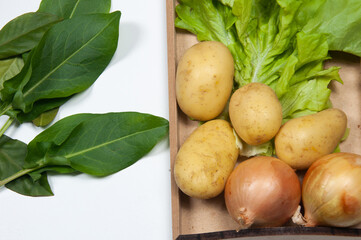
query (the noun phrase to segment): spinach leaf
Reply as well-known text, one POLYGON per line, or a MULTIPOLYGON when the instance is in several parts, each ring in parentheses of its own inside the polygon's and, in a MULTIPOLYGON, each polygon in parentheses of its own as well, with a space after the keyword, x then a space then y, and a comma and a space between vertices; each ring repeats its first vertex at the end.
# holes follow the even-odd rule
POLYGON ((65 118, 44 131, 37 137, 29 143, 28 154, 26 161, 29 166, 44 165, 44 166, 59 165, 71 166, 72 168, 84 173, 99 176, 105 176, 119 171, 133 164, 151 150, 168 132, 168 121, 162 118, 147 114, 132 112, 124 112, 120 113, 94 114, 83 114, 70 116, 70 119, 65 118), (79 121, 77 126, 72 120, 79 121))
POLYGON ((12 103, 13 109, 19 109, 26 113, 31 111, 33 104, 37 101, 43 99, 60 98, 67 97, 84 90, 93 84, 109 63, 116 49, 118 37, 120 12, 118 11, 110 14, 91 14, 78 16, 64 21, 53 26, 44 36, 29 58, 30 63, 28 69, 31 73, 29 78, 25 78, 21 81, 11 79, 5 82, 3 92, 10 91, 7 87, 12 85, 11 92, 6 95, 10 96, 16 90, 12 103))
POLYGON ((79 172, 68 166, 47 166, 49 167, 45 167, 41 168, 38 170, 33 171, 28 174, 33 180, 33 181, 37 181, 42 178, 43 173, 48 172, 58 173, 63 174, 75 174, 79 172))
POLYGON ((4 88, 3 87, 3 83, 7 80, 10 79, 16 75, 20 72, 24 65, 24 63, 23 59, 18 57, 16 57, 12 58, 3 60, 0 60, 0 89, 4 88))
POLYGON ((24 195, 35 196, 48 196, 53 195, 47 180, 47 172, 53 172, 61 174, 77 173, 81 172, 97 176, 105 176, 119 171, 131 165, 148 153, 158 142, 168 134, 169 123, 166 119, 148 114, 135 112, 120 112, 118 113, 94 114, 77 114, 64 118, 45 130, 33 139, 28 145, 16 140, 12 140, 4 135, 0 140, 0 186, 4 185, 10 189, 24 195))
POLYGON ((23 175, 23 170, 24 160, 26 156, 27 152, 27 145, 19 140, 15 140, 3 135, 0 139, 0 179, 1 181, 6 179, 15 176, 15 179, 7 183, 5 186, 7 188, 21 194, 31 196, 48 196, 53 194, 48 183, 46 173, 42 172, 35 181, 28 175, 23 175), (16 178, 17 174, 20 177, 16 178))
POLYGON ((0 31, 0 59, 6 58, 19 55, 32 49, 36 46, 47 30, 57 22, 61 21, 60 17, 47 13, 33 12, 31 13, 27 13, 20 16, 7 23, 0 31))
POLYGON ((85 121, 75 129, 66 141, 60 146, 50 150, 49 155, 64 156, 70 162, 72 167, 79 171, 93 175, 104 176, 117 172, 131 165, 149 152, 168 132, 168 121, 164 119, 150 115, 129 112, 127 113, 112 113, 85 121))
POLYGON ((50 110, 42 113, 41 115, 36 118, 32 120, 33 124, 39 127, 43 127, 46 126, 52 122, 56 116, 58 112, 59 108, 55 108, 55 109, 50 110))
MULTIPOLYGON (((27 57, 25 62, 24 65, 19 73, 13 77, 7 80, 3 83, 3 87, 0 91, 0 97, 2 101, 7 103, 8 104, 7 108, 9 108, 13 99, 14 95, 17 91, 20 91, 29 80, 31 76, 32 70, 31 63, 31 59, 33 55, 33 51, 31 51, 27 57)), ((3 112, 3 110, 0 111, 3 112)))
POLYGON ((66 102, 72 97, 70 95, 69 97, 63 98, 46 99, 37 101, 33 106, 33 107, 30 112, 27 113, 19 112, 16 113, 16 119, 21 123, 33 121, 35 118, 39 117, 42 113, 53 110, 58 108, 66 102))
POLYGON ((9 189, 20 194, 28 196, 52 196, 54 195, 49 184, 47 177, 47 173, 43 172, 39 177, 38 181, 34 181, 29 175, 24 175, 6 184, 5 186, 9 189))
POLYGON ((111 5, 111 0, 42 0, 38 10, 38 12, 45 12, 53 14, 66 19, 82 14, 95 13, 109 13, 111 5))
POLYGON ((0 180, 3 180, 15 174, 23 169, 24 162, 27 152, 27 145, 20 141, 12 139, 5 135, 0 137, 0 180))
MULTIPOLYGON (((39 163, 46 155, 50 148, 52 147, 61 145, 70 135, 77 126, 86 120, 99 116, 96 114, 90 114, 84 113, 70 116, 60 120, 35 137, 28 145, 28 150, 29 152, 26 159, 26 168, 31 168, 36 167, 44 163, 39 163)), ((70 164, 66 163, 65 166, 70 164)))

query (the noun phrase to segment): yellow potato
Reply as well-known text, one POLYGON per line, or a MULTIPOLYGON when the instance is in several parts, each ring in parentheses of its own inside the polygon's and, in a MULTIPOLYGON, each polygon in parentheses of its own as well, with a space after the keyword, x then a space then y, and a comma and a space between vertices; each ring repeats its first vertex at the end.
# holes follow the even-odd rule
POLYGON ((213 119, 221 113, 225 107, 230 96, 233 87, 234 65, 233 57, 227 47, 223 43, 212 41, 207 41, 196 44, 187 50, 180 60, 178 64, 176 76, 176 96, 178 104, 182 111, 188 116, 196 120, 205 121, 213 119))
POLYGON ((232 95, 229 106, 229 113, 232 125, 240 138, 248 144, 253 145, 258 145, 266 142, 273 138, 277 133, 282 123, 282 107, 273 89, 262 83, 250 83, 238 89, 232 95))
POLYGON ((228 122, 224 120, 217 119, 205 123, 199 127, 189 136, 181 147, 176 157, 174 168, 174 174, 175 180, 178 186, 183 192, 189 196, 202 199, 208 199, 217 196, 224 190, 225 184, 237 161, 239 150, 236 145, 236 141, 233 130, 228 122))
POLYGON ((292 168, 301 170, 306 169, 315 161, 322 156, 332 153, 335 149, 346 131, 347 118, 344 112, 338 109, 332 108, 313 114, 297 118, 290 120, 283 125, 275 138, 275 148, 278 158, 289 164, 292 168))

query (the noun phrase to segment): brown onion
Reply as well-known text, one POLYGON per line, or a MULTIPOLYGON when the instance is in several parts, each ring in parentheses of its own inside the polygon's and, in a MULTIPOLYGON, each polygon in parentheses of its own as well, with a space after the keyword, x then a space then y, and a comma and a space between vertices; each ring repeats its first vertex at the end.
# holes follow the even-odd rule
POLYGON ((232 218, 238 223, 240 229, 249 228, 250 226, 263 227, 271 227, 280 226, 287 222, 297 210, 301 197, 301 189, 299 180, 296 174, 292 168, 277 158, 264 156, 258 156, 242 162, 233 171, 227 181, 225 189, 225 200, 227 209, 232 218))
POLYGON ((361 156, 356 154, 348 153, 334 153, 325 156, 313 163, 306 173, 303 180, 302 193, 302 197, 305 213, 304 217, 306 222, 304 226, 314 226, 319 225, 341 227, 349 227, 357 224, 361 222, 361 156))

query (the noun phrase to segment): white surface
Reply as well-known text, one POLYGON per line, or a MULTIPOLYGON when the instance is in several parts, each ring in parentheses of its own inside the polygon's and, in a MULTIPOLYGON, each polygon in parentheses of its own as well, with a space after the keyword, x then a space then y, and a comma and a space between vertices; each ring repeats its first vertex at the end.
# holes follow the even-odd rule
MULTIPOLYGON (((166 139, 148 155, 130 167, 109 177, 98 179, 86 175, 72 176, 48 176, 55 197, 25 197, 4 188, 0 188, 0 240, 45 240, 83 239, 92 240, 155 239, 160 240, 171 239, 171 214, 169 148, 166 139)), ((140 0, 136 1, 122 0, 112 0, 112 11, 118 10, 122 12, 120 23, 120 32, 118 48, 109 66, 92 87, 74 98, 61 107, 57 120, 69 115, 81 112, 101 113, 106 112, 139 111, 168 118, 167 54, 166 47, 166 17, 165 0, 140 0)), ((12 19, 24 13, 38 10, 40 0, 14 0, 10 1, 0 0, 0 29, 12 19)), ((27 142, 43 130, 24 123, 21 127, 12 127, 5 133, 10 136, 27 142)))

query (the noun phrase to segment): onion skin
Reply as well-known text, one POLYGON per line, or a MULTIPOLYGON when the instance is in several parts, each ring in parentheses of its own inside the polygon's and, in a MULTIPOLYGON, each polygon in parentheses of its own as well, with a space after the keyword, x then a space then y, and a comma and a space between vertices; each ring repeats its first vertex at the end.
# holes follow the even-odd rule
POLYGON ((281 226, 287 222, 297 210, 301 197, 301 188, 299 180, 293 169, 285 163, 277 158, 264 156, 257 156, 240 163, 231 174, 227 181, 225 189, 225 201, 227 209, 232 218, 239 224, 239 229, 249 228, 250 226, 261 227, 272 227, 281 226))
POLYGON ((321 158, 312 164, 306 173, 303 180, 302 193, 302 198, 305 212, 304 217, 306 222, 305 226, 313 227, 318 226, 349 227, 357 224, 361 222, 361 156, 353 153, 332 153, 321 158))

